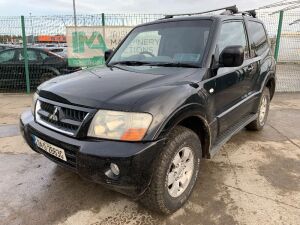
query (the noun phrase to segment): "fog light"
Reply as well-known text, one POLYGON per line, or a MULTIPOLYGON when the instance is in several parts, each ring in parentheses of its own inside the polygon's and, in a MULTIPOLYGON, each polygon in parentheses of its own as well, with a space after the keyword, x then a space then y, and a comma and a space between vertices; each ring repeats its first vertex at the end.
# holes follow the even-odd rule
POLYGON ((113 174, 117 176, 121 173, 120 172, 119 168, 115 163, 111 163, 110 166, 110 168, 113 174))

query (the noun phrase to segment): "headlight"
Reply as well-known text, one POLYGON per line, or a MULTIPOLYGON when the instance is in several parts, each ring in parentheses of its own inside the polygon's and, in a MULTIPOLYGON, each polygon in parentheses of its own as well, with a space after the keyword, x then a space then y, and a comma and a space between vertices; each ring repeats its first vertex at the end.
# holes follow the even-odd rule
POLYGON ((32 101, 31 109, 33 116, 35 112, 35 106, 38 98, 38 94, 36 93, 34 93, 32 101))
POLYGON ((152 121, 152 115, 145 113, 139 113, 123 112, 104 110, 99 110, 94 117, 91 124, 89 128, 88 135, 90 137, 95 137, 99 138, 108 139, 128 141, 138 141, 142 140, 146 133, 152 121))

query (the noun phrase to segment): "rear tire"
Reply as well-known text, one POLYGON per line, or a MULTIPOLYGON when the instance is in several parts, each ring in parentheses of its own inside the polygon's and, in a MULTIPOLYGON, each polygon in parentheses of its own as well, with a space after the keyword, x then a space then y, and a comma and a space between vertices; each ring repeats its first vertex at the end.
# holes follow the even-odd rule
POLYGON ((164 148, 154 164, 154 169, 151 184, 142 197, 140 201, 146 207, 157 212, 165 214, 169 214, 181 208, 187 200, 191 193, 196 182, 198 176, 200 160, 202 155, 201 143, 198 136, 192 130, 178 125, 170 134, 167 142, 164 148))
POLYGON ((258 112, 258 117, 245 127, 249 130, 258 131, 262 130, 267 120, 269 110, 270 102, 270 93, 269 88, 265 87, 262 93, 262 95, 260 101, 258 112))

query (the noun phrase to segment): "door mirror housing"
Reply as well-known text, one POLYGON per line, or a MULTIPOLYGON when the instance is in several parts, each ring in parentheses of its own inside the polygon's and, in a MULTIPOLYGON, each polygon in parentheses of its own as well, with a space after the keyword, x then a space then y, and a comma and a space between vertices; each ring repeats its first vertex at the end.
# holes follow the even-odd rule
POLYGON ((225 48, 224 49, 221 53, 219 59, 219 63, 221 67, 237 67, 242 65, 244 60, 244 49, 242 46, 238 45, 233 45, 235 46, 229 46, 225 48))
POLYGON ((106 50, 104 54, 104 58, 106 62, 107 61, 113 53, 113 50, 111 49, 107 50, 106 50))

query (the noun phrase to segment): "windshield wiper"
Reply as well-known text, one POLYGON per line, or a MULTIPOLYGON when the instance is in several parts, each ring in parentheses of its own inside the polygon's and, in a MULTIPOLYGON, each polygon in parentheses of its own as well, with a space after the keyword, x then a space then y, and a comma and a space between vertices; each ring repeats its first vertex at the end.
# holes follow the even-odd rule
POLYGON ((136 61, 119 61, 115 62, 108 64, 108 66, 121 65, 136 66, 148 65, 149 63, 150 62, 136 61))
POLYGON ((172 62, 154 62, 136 61, 116 61, 118 62, 114 62, 107 65, 110 66, 120 65, 135 66, 140 66, 144 65, 151 66, 171 67, 176 67, 193 68, 200 68, 200 66, 193 64, 188 63, 172 62))
POLYGON ((172 62, 161 63, 157 62, 159 63, 150 63, 147 65, 154 66, 169 67, 177 67, 192 68, 200 68, 200 66, 193 64, 188 63, 172 62))

